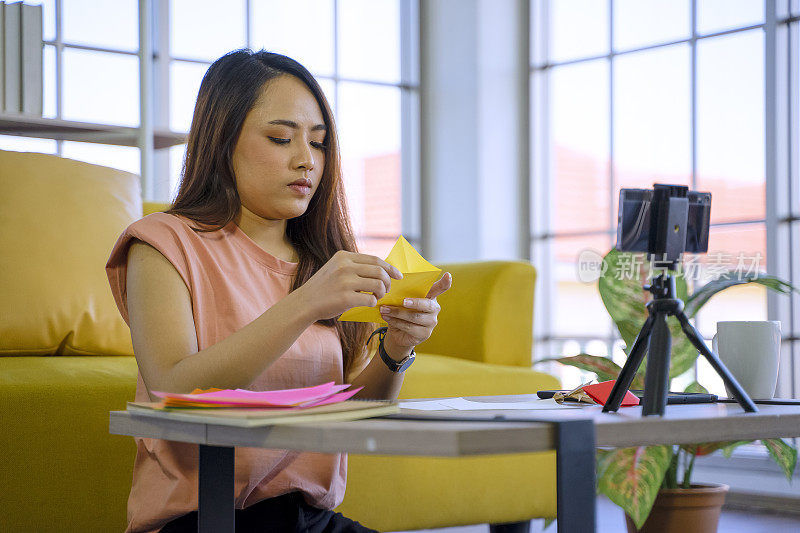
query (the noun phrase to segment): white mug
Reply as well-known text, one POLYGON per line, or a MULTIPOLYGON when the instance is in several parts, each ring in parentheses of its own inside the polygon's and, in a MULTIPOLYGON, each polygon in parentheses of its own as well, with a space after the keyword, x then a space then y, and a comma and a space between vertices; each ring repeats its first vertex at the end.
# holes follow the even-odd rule
MULTIPOLYGON (((752 399, 768 399, 774 396, 777 382, 781 337, 780 321, 724 321, 717 323, 717 334, 712 338, 713 349, 730 372, 752 399)), ((727 396, 732 397, 731 390, 726 386, 727 396)))

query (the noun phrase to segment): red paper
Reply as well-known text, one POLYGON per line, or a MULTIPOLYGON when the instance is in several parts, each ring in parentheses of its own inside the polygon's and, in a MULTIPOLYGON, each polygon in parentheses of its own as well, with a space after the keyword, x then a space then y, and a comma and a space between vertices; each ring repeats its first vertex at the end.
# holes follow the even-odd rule
MULTIPOLYGON (((595 384, 583 386, 583 391, 596 402, 604 406, 608 398, 615 383, 615 380, 610 380, 595 384)), ((620 407, 635 406, 640 404, 639 399, 634 394, 627 390, 620 407)))

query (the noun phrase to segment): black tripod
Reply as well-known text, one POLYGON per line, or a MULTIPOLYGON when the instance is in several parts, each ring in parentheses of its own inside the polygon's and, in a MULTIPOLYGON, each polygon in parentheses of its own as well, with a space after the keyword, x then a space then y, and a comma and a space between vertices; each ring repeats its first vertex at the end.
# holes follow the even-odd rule
POLYGON ((671 349, 672 341, 667 322, 667 316, 676 316, 681 324, 682 331, 699 352, 705 357, 746 412, 758 412, 757 407, 713 351, 709 350, 698 331, 691 323, 683 311, 684 303, 676 297, 675 279, 665 271, 654 279, 644 288, 653 294, 653 298, 647 305, 649 315, 635 341, 625 364, 617 379, 602 412, 617 411, 646 353, 647 359, 642 415, 664 415, 667 401, 671 349))

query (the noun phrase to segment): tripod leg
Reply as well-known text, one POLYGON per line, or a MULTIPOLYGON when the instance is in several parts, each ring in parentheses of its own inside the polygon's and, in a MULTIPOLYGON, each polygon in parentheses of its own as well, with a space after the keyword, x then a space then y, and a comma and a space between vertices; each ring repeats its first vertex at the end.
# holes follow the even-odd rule
POLYGON ((715 353, 708 348, 697 329, 690 323, 688 318, 683 311, 676 314, 683 331, 694 346, 706 359, 711 365, 727 386, 740 406, 747 412, 758 412, 758 409, 753 401, 740 385, 715 353))
POLYGON ((669 378, 669 372, 671 349, 671 335, 667 323, 667 315, 663 312, 656 311, 652 332, 651 331, 645 378, 645 384, 642 415, 664 415, 666 407, 669 378))
POLYGON ((648 344, 654 319, 653 315, 649 314, 632 347, 629 355, 620 373, 617 378, 610 394, 603 408, 603 412, 616 412, 619 408, 626 392, 627 392, 646 353, 646 348, 648 344))

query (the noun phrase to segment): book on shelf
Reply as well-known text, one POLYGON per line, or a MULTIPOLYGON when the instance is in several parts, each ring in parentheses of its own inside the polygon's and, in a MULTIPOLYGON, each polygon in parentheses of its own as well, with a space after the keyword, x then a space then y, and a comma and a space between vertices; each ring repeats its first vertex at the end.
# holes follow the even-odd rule
POLYGON ((163 402, 128 402, 127 411, 135 416, 141 416, 243 427, 345 421, 382 416, 399 412, 399 404, 395 401, 369 400, 346 400, 340 402, 309 407, 269 408, 245 408, 241 407, 211 408, 185 407, 186 408, 166 407, 163 402))
POLYGON ((0 3, 0 102, 0 110, 9 114, 24 114, 41 116, 43 111, 43 12, 41 5, 30 5, 19 2, 0 3))
POLYGON ((3 93, 3 111, 7 113, 19 113, 21 109, 21 42, 20 35, 22 6, 21 2, 4 4, 3 28, 3 82, 4 88, 3 93))
POLYGON ((43 14, 41 5, 32 5, 22 4, 20 27, 21 31, 20 39, 21 77, 21 93, 20 112, 36 116, 43 116, 43 14))

